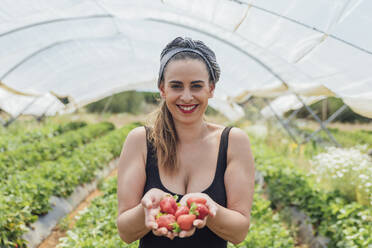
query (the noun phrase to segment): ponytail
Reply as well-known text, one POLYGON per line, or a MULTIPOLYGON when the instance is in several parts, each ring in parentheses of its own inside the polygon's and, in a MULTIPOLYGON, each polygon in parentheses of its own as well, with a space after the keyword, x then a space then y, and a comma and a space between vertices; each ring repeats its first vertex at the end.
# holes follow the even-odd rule
POLYGON ((157 152, 158 162, 159 166, 166 169, 166 171, 173 172, 178 168, 177 152, 176 151, 178 140, 177 134, 174 123, 173 118, 164 100, 161 104, 160 108, 156 111, 155 116, 154 125, 150 133, 150 138, 157 152))

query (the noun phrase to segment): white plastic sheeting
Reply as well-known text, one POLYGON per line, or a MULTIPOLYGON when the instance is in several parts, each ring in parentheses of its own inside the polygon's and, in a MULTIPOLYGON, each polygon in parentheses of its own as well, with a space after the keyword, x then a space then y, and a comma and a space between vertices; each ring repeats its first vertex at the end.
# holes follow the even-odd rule
MULTIPOLYGON (((300 108, 304 106, 303 105, 299 99, 294 95, 283 95, 285 96, 281 96, 270 102, 270 106, 267 106, 263 108, 260 112, 261 113, 263 117, 268 118, 272 117, 276 114, 282 118, 286 111, 293 110, 295 110, 300 108)), ((309 97, 301 97, 301 99, 306 105, 310 105, 321 100, 325 98, 325 96, 313 96, 309 97)))
POLYGON ((0 105, 2 109, 8 113, 13 116, 17 116, 21 114, 27 114, 41 116, 43 115, 48 116, 53 116, 58 112, 64 109, 64 105, 53 95, 49 93, 40 96, 34 97, 36 96, 28 96, 16 94, 10 92, 0 87, 0 105))
POLYGON ((23 92, 35 91, 44 93, 53 92, 62 96, 69 96, 80 106, 119 91, 134 89, 156 91, 156 79, 159 66, 159 56, 166 43, 177 36, 187 36, 203 41, 215 51, 222 70, 221 79, 216 88, 216 99, 210 103, 234 119, 241 117, 243 112, 231 99, 238 100, 251 93, 256 96, 275 97, 293 92, 306 96, 339 96, 357 113, 372 118, 372 33, 368 31, 372 23, 372 1, 364 0, 253 0, 247 1, 211 0, 174 0, 170 1, 142 0, 36 0, 31 2, 26 0, 2 0, 0 12, 0 80, 10 88, 23 92))

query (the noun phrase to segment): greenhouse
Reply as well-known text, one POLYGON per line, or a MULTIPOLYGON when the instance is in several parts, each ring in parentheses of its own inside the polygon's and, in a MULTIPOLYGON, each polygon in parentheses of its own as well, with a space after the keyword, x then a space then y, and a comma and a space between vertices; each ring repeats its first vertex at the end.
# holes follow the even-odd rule
POLYGON ((143 0, 3 0, 0 9, 0 188, 0 247, 142 247, 138 241, 127 243, 120 239, 116 225, 117 211, 117 169, 123 144, 130 131, 145 124, 150 113, 158 107, 160 55, 165 46, 176 37, 189 37, 203 42, 215 52, 221 74, 206 112, 206 121, 239 128, 249 137, 255 164, 255 187, 249 232, 239 245, 228 239, 228 247, 372 247, 372 218, 372 31, 372 2, 365 0, 143 0))

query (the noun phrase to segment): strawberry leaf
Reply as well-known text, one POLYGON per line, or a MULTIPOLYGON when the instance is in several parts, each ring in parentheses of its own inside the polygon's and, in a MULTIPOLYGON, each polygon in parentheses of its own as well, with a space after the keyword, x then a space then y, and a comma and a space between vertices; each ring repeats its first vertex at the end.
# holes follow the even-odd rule
POLYGON ((181 232, 181 229, 178 223, 176 222, 172 224, 173 230, 173 231, 177 233, 181 232))
POLYGON ((197 204, 196 206, 195 202, 192 202, 191 204, 189 213, 192 214, 196 215, 197 217, 199 214, 200 213, 196 210, 197 208, 197 204))
POLYGON ((156 215, 156 219, 157 219, 161 216, 166 214, 160 212, 156 215))

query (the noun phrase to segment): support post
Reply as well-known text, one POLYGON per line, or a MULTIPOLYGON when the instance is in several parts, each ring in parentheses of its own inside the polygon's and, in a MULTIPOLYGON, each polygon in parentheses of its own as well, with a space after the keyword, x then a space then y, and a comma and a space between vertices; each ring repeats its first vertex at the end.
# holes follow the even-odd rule
POLYGON ((18 113, 15 117, 11 117, 4 125, 6 127, 7 127, 17 119, 19 119, 17 118, 21 115, 31 107, 36 101, 39 97, 35 97, 30 104, 26 105, 24 109, 18 113))
POLYGON ((54 101, 50 104, 49 104, 42 114, 43 115, 41 115, 36 118, 38 120, 36 121, 41 121, 45 116, 48 111, 55 103, 55 101, 54 101))
MULTIPOLYGON (((341 107, 327 119, 324 123, 325 127, 327 125, 340 115, 347 107, 345 103, 342 107, 341 107)), ((322 128, 320 128, 315 131, 308 137, 307 138, 303 143, 306 143, 311 140, 313 136, 314 137, 318 132, 322 130, 322 128)))
POLYGON ((305 103, 299 95, 295 93, 295 94, 298 99, 305 107, 310 114, 314 117, 316 121, 320 124, 321 128, 322 129, 326 132, 334 144, 339 147, 341 146, 335 139, 333 136, 325 126, 324 124, 319 118, 313 111, 310 107, 305 104, 305 103))
POLYGON ((269 101, 265 98, 263 98, 266 104, 268 105, 270 109, 274 114, 277 119, 287 132, 293 141, 297 144, 298 144, 298 143, 295 137, 292 133, 288 125, 285 123, 284 122, 275 111, 272 107, 269 101))

